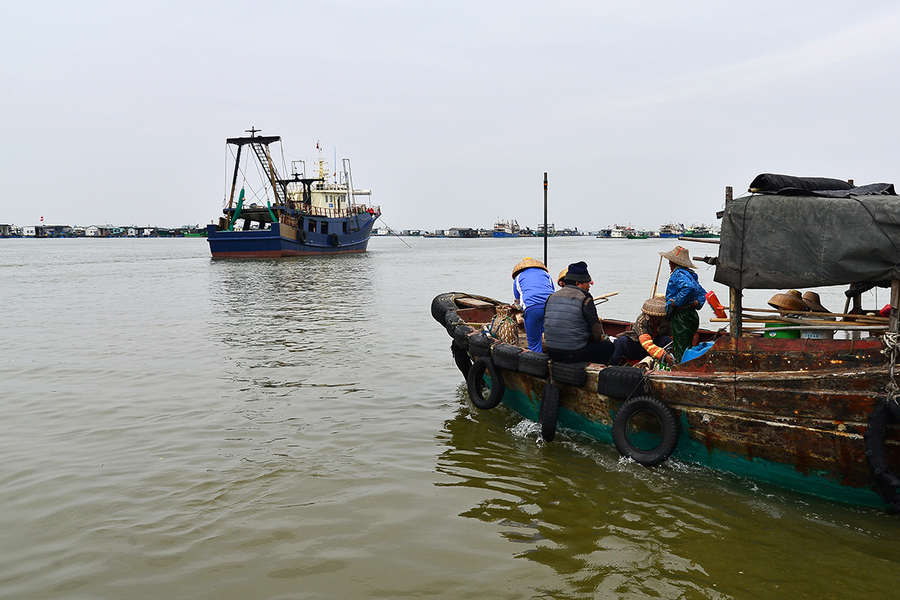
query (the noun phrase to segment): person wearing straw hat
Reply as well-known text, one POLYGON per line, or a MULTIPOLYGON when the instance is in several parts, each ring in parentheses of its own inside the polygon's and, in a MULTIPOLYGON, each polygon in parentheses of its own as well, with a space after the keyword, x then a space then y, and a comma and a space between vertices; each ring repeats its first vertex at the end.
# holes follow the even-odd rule
POLYGON ((607 364, 613 351, 613 344, 606 336, 592 297, 589 291, 593 281, 589 273, 585 261, 569 264, 565 277, 565 287, 552 294, 547 301, 545 309, 545 339, 544 350, 552 360, 565 363, 584 362, 607 364))
POLYGON ((665 296, 658 293, 654 298, 650 298, 643 303, 641 313, 632 324, 630 329, 617 337, 614 343, 614 351, 610 361, 610 365, 617 365, 624 364, 626 360, 639 361, 648 356, 670 365, 674 364, 674 356, 663 348, 672 341, 670 324, 665 319, 666 311, 665 296))
POLYGON ((699 327, 699 310, 705 303, 705 291, 699 283, 698 277, 695 271, 696 267, 690 259, 689 251, 681 246, 677 246, 671 251, 658 253, 669 261, 670 273, 665 294, 666 308, 666 318, 671 324, 673 343, 673 352, 675 361, 680 362, 685 350, 693 345, 693 339, 699 327))
POLYGON ((542 352, 542 337, 544 330, 544 309, 547 299, 554 291, 554 285, 546 267, 542 262, 530 257, 526 257, 513 268, 512 276, 514 280, 513 291, 516 303, 521 305, 528 344, 528 349, 535 352, 542 352))

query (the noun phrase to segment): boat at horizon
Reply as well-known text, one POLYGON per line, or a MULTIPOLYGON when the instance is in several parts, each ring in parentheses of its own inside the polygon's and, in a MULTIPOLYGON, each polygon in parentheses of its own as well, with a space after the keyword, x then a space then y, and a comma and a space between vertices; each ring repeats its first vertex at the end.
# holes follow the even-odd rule
POLYGON ((495 223, 492 234, 492 237, 499 238, 514 238, 520 236, 520 229, 516 220, 504 221, 498 219, 495 223))
POLYGON ((686 238, 696 238, 701 239, 705 238, 710 239, 720 237, 720 233, 716 231, 711 227, 702 224, 700 225, 695 225, 690 228, 684 230, 682 234, 677 237, 686 238))
POLYGON ((676 238, 681 236, 684 232, 684 228, 682 225, 673 223, 668 223, 661 226, 659 230, 659 238, 676 238))
POLYGON ((630 227, 626 227, 618 225, 616 225, 609 230, 610 232, 608 236, 602 236, 617 239, 626 239, 630 236, 636 235, 637 231, 630 227))
POLYGON ((272 258, 365 252, 375 222, 381 213, 380 207, 356 202, 357 197, 370 195, 370 191, 353 189, 349 159, 343 159, 341 171, 335 172, 331 181, 331 172, 317 143, 316 177, 306 177, 305 173, 293 170, 289 178, 281 178, 272 158, 269 145, 281 141, 280 136, 259 136, 260 130, 251 127, 249 136, 226 139, 226 145, 237 147, 232 175, 230 193, 218 223, 207 225, 207 235, 212 258, 272 258), (245 146, 251 151, 257 163, 262 176, 249 205, 245 197, 246 173, 241 164, 242 153, 245 146), (243 172, 245 180, 236 199, 238 177, 243 172))
MULTIPOLYGON (((718 256, 706 260, 717 269, 713 280, 730 288, 729 317, 711 320, 728 324, 721 332, 699 331, 684 360, 668 369, 650 360, 649 367, 554 363, 544 354, 528 351, 523 327, 518 327, 518 339, 506 344, 490 334, 490 326, 508 304, 479 295, 454 292, 437 295, 432 302, 432 315, 452 338, 451 353, 466 382, 471 402, 485 411, 501 404, 538 423, 545 442, 553 441, 558 425, 615 445, 620 454, 648 467, 672 459, 696 463, 787 489, 852 504, 887 507, 888 513, 900 512, 900 428, 900 394, 895 379, 900 353, 900 250, 893 241, 900 231, 900 200, 890 183, 855 188, 836 179, 831 183, 763 174, 754 179, 750 195, 726 201, 718 256), (775 310, 743 307, 743 290, 814 288, 849 285, 844 313, 809 311, 801 318, 775 310), (861 293, 884 284, 891 286, 890 318, 862 305, 861 293), (777 219, 783 227, 769 227, 777 219)), ((608 335, 622 330, 619 322, 603 319, 608 335)))

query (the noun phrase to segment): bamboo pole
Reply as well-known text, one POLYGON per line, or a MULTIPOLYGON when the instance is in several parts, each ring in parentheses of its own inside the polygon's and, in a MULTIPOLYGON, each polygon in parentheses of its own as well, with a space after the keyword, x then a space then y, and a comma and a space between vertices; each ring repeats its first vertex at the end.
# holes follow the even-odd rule
POLYGON ((660 275, 662 262, 664 257, 660 254, 660 259, 656 276, 656 279, 651 292, 650 299, 655 298, 656 292, 658 285, 658 280, 660 275))
POLYGON ((783 313, 788 312, 791 314, 814 315, 818 315, 835 317, 852 318, 860 320, 869 320, 875 322, 882 322, 887 323, 890 318, 874 315, 847 313, 818 312, 816 311, 804 311, 795 313, 781 309, 743 308, 744 313, 752 312, 765 313, 783 313))

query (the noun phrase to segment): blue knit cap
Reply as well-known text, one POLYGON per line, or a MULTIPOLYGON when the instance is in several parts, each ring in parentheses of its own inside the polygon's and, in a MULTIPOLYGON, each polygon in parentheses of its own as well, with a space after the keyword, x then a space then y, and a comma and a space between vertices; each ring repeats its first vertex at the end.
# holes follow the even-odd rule
POLYGON ((587 265, 583 260, 569 265, 567 273, 565 277, 565 281, 574 283, 581 282, 588 282, 592 281, 592 278, 588 272, 587 265))

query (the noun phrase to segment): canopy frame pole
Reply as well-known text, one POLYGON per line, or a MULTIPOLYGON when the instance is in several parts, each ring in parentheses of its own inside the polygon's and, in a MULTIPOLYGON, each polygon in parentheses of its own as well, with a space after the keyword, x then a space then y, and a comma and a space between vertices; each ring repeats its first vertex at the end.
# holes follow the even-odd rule
POLYGON ((898 324, 900 324, 900 280, 895 278, 891 280, 891 309, 888 327, 889 331, 896 333, 898 332, 898 324))

